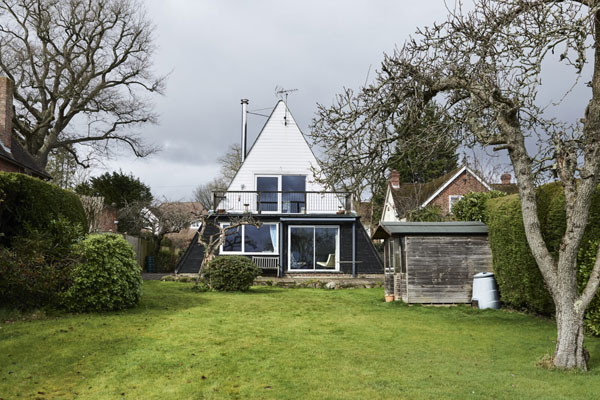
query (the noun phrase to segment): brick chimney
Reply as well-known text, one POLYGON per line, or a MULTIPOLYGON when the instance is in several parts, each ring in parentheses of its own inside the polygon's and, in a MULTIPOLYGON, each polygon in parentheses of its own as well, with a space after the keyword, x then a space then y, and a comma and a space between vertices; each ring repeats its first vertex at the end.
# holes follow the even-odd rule
POLYGON ((506 185, 511 184, 511 178, 512 180, 511 174, 505 173, 503 174, 502 174, 500 178, 501 178, 501 184, 506 185))
POLYGON ((11 147, 12 133, 13 96, 13 82, 6 77, 0 77, 0 141, 4 147, 10 151, 11 147))
POLYGON ((391 172, 389 180, 393 188, 397 188, 399 187, 400 173, 396 170, 395 169, 391 172))

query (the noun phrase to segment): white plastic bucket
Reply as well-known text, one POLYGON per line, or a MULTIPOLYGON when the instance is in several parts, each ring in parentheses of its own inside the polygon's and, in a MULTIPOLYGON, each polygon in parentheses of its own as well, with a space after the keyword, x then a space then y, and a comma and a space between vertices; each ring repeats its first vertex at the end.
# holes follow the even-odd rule
POLYGON ((473 291, 472 300, 478 302, 478 307, 481 309, 493 308, 491 309, 500 309, 499 295, 496 282, 493 273, 487 272, 481 272, 473 276, 473 291))

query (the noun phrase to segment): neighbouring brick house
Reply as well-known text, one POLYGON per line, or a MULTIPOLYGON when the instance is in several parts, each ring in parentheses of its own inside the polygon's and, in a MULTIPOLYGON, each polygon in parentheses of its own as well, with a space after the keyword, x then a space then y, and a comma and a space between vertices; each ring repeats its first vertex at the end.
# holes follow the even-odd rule
POLYGON ((409 211, 434 205, 439 206, 444 216, 451 212, 452 205, 466 194, 470 192, 486 192, 492 190, 499 190, 509 193, 516 193, 516 185, 510 183, 511 178, 510 174, 502 174, 502 184, 489 185, 471 170, 464 165, 432 181, 425 183, 400 183, 398 171, 392 171, 390 177, 380 222, 400 222, 406 220, 406 215, 409 211))
POLYGON ((5 77, 0 77, 0 171, 24 173, 41 179, 48 180, 52 177, 42 168, 38 164, 34 158, 28 153, 14 136, 12 127, 13 109, 13 95, 14 85, 12 81, 5 77))
POLYGON ((112 232, 116 233, 118 230, 118 208, 111 206, 104 206, 101 213, 99 220, 99 232, 112 232))

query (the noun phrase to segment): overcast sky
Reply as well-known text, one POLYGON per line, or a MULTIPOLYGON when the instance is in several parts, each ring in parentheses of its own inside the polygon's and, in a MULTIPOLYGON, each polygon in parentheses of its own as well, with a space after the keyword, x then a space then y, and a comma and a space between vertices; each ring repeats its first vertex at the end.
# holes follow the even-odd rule
MULTIPOLYGON (((288 97, 288 105, 305 135, 316 110, 316 103, 331 104, 335 94, 345 87, 356 88, 364 82, 371 66, 371 76, 382 60, 384 52, 392 52, 396 44, 401 44, 417 27, 443 20, 447 14, 443 0, 416 2, 386 0, 352 1, 262 1, 145 0, 148 14, 156 25, 156 70, 161 73, 171 72, 165 96, 155 100, 161 123, 145 128, 143 134, 147 139, 162 146, 163 151, 146 159, 135 159, 132 155, 121 156, 107 163, 107 168, 131 172, 151 187, 155 196, 178 200, 189 200, 194 187, 210 180, 218 174, 218 159, 230 145, 240 140, 241 111, 240 98, 250 99, 249 110, 271 108, 276 104, 275 86, 299 90, 288 97)), ((249 142, 254 139, 267 118, 249 116, 249 142)))
MULTIPOLYGON (((316 103, 331 104, 335 95, 345 87, 356 88, 364 83, 370 68, 371 79, 382 61, 384 52, 392 52, 396 45, 400 46, 416 29, 445 19, 448 13, 443 0, 430 0, 418 2, 390 0, 296 1, 265 1, 145 0, 149 18, 156 24, 156 70, 160 73, 171 72, 165 96, 156 98, 156 110, 160 115, 160 124, 145 128, 143 134, 149 141, 162 146, 163 151, 144 160, 128 155, 119 157, 105 164, 108 170, 122 170, 137 176, 151 187, 155 196, 176 200, 189 200, 195 187, 212 179, 219 173, 218 159, 230 145, 240 141, 241 111, 240 98, 250 99, 249 110, 271 108, 276 104, 275 86, 299 90, 289 97, 288 104, 298 124, 305 134, 316 111, 316 103)), ((249 146, 267 118, 249 116, 249 146)), ((259 111, 268 114, 270 110, 259 111)))

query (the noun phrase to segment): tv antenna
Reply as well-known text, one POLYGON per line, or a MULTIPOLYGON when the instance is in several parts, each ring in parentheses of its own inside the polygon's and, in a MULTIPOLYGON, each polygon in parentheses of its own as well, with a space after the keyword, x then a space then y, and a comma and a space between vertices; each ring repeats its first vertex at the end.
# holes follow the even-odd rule
POLYGON ((299 90, 297 89, 287 89, 287 90, 281 87, 277 86, 276 85, 275 92, 276 90, 276 95, 281 98, 285 95, 285 104, 286 106, 284 118, 284 125, 287 126, 287 107, 288 95, 297 91, 299 90))
POLYGON ((275 89, 276 90, 276 94, 280 96, 279 97, 285 96, 285 101, 287 104, 288 95, 291 93, 298 91, 298 89, 284 89, 277 86, 275 89))

